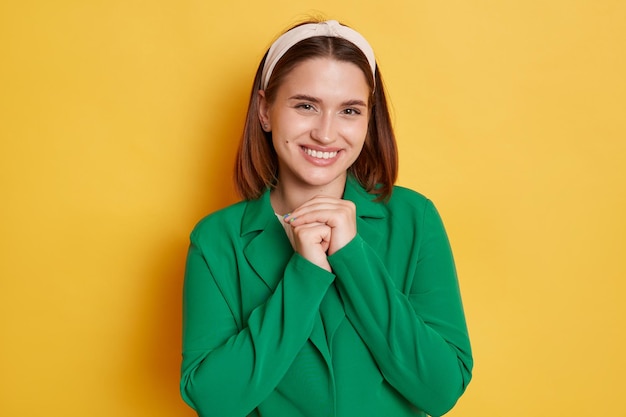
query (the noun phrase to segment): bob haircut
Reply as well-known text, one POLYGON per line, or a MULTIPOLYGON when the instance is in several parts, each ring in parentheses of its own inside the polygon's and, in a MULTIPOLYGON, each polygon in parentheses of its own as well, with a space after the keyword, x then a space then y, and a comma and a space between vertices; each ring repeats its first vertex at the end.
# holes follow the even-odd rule
MULTIPOLYGON (((371 92, 369 105, 370 111, 368 129, 364 145, 360 155, 348 171, 368 192, 377 195, 376 201, 386 200, 390 197, 397 175, 398 166, 397 147, 388 109, 383 83, 378 64, 374 75, 366 57, 360 49, 352 43, 342 38, 322 36, 317 36, 302 40, 290 48, 277 62, 265 91, 265 97, 271 104, 286 75, 302 62, 315 58, 330 58, 339 61, 353 63, 363 71, 371 92)), ((242 137, 237 152, 234 174, 235 187, 244 200, 258 199, 267 189, 276 186, 278 179, 278 159, 272 144, 271 132, 266 132, 262 129, 259 117, 259 100, 258 91, 262 90, 261 75, 267 56, 266 52, 257 70, 253 84, 242 137)), ((302 23, 319 23, 315 21, 302 23)))

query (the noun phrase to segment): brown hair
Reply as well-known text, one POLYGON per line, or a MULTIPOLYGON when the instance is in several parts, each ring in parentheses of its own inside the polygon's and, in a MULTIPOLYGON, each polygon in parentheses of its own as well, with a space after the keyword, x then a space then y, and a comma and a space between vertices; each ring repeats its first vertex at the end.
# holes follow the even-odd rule
MULTIPOLYGON (((382 79, 378 64, 374 76, 366 57, 358 47, 344 39, 335 37, 317 36, 300 41, 288 50, 277 62, 265 91, 265 96, 268 102, 272 102, 285 76, 303 61, 318 57, 328 57, 339 61, 350 62, 356 65, 364 72, 371 91, 370 104, 371 111, 366 139, 360 155, 348 171, 369 192, 377 195, 377 200, 389 199, 397 176, 398 159, 396 142, 390 118, 382 79)), ((237 154, 234 175, 235 185, 240 195, 246 200, 258 198, 267 188, 276 184, 278 175, 278 159, 272 144, 270 132, 264 132, 259 121, 259 101, 258 92, 261 88, 261 75, 267 55, 267 52, 260 63, 254 79, 243 133, 237 154)))

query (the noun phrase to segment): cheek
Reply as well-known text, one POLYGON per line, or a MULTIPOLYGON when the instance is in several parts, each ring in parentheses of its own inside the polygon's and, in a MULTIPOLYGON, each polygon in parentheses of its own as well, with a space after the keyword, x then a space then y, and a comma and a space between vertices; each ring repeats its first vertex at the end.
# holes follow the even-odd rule
POLYGON ((298 135, 311 129, 311 124, 306 118, 290 117, 282 117, 275 119, 273 125, 273 130, 282 136, 288 136, 286 137, 294 136, 298 135))
POLYGON ((367 122, 363 123, 356 123, 351 125, 345 130, 345 134, 349 137, 354 146, 361 146, 364 144, 366 136, 367 136, 368 124, 367 122))

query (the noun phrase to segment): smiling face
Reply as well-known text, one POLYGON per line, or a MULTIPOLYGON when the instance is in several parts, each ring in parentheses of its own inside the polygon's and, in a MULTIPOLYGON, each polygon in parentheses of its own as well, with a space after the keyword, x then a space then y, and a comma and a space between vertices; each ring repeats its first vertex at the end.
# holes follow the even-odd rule
POLYGON ((272 103, 266 101, 264 92, 260 90, 260 121, 272 135, 273 145, 278 157, 278 178, 280 186, 308 189, 330 190, 343 189, 348 169, 358 157, 364 144, 368 127, 370 90, 363 71, 354 64, 329 58, 313 58, 298 64, 283 80, 272 103))

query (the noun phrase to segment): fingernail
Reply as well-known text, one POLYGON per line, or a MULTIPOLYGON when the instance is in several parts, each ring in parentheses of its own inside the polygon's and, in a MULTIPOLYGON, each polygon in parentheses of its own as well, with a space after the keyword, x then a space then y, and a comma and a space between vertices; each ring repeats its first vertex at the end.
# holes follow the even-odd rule
POLYGON ((293 223, 296 219, 296 217, 291 217, 293 218, 289 219, 289 223, 293 223))
POLYGON ((288 213, 283 215, 283 219, 287 219, 291 214, 292 213, 288 213))

